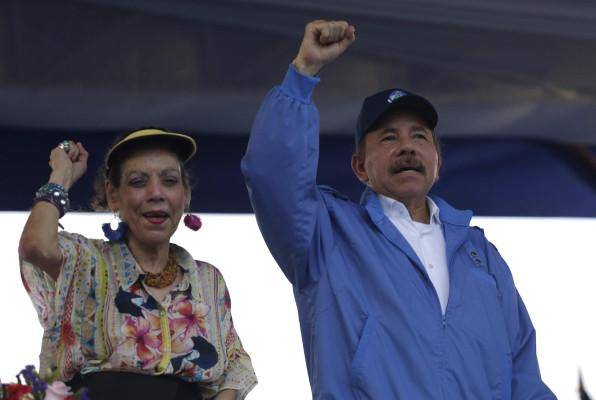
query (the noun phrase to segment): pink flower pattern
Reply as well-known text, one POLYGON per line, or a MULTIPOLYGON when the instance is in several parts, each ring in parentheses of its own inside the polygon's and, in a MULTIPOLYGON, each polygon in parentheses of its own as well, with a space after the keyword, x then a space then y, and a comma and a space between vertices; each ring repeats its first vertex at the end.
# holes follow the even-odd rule
POLYGON ((185 339, 191 336, 196 336, 200 335, 205 337, 207 334, 207 329, 205 319, 211 308, 205 303, 196 303, 193 307, 193 303, 189 299, 184 296, 177 296, 170 307, 170 313, 177 317, 171 320, 170 327, 171 331, 176 333, 173 337, 182 335, 185 339))
POLYGON ((142 369, 153 368, 159 362, 160 358, 162 342, 161 337, 161 332, 159 328, 159 319, 143 311, 144 317, 125 316, 125 320, 122 329, 125 339, 120 345, 122 350, 126 353, 135 352, 140 361, 142 369))
MULTIPOLYGON (((129 315, 125 315, 122 330, 124 338, 119 347, 120 354, 136 354, 142 369, 153 369, 159 362, 164 349, 159 316, 143 308, 141 316, 137 317, 129 315)), ((206 324, 206 318, 211 308, 207 304, 200 302, 194 302, 183 293, 179 293, 173 300, 168 309, 172 356, 177 357, 187 355, 193 351, 194 344, 192 338, 201 336, 207 339, 208 333, 208 328, 206 324)), ((191 363, 184 363, 184 373, 192 377, 196 372, 196 366, 191 363)))

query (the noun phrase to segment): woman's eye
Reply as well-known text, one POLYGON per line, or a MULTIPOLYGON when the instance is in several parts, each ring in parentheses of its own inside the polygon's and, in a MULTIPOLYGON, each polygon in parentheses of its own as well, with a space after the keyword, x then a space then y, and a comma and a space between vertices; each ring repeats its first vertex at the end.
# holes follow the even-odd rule
POLYGON ((381 141, 391 141, 396 139, 395 135, 387 135, 383 137, 382 137, 381 141))
POLYGON ((426 140, 427 138, 426 134, 422 132, 418 132, 414 134, 414 137, 418 139, 422 139, 426 140))

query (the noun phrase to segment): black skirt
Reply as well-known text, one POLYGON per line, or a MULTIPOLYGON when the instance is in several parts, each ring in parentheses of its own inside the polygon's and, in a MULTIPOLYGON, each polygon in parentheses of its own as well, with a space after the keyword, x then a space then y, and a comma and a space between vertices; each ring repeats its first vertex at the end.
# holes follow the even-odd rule
POLYGON ((202 400, 198 385, 194 383, 187 382, 173 376, 155 376, 126 372, 113 372, 108 371, 104 372, 91 373, 83 375, 79 375, 67 384, 75 391, 82 387, 87 387, 90 400, 152 400, 202 400))

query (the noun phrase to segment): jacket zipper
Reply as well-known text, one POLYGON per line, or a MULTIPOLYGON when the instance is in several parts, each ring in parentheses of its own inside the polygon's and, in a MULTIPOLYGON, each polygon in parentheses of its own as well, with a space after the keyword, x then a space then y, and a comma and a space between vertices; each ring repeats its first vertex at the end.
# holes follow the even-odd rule
MULTIPOLYGON (((449 296, 444 314, 442 311, 436 290, 435 291, 435 296, 439 304, 439 308, 441 313, 441 320, 443 331, 444 332, 446 328, 446 317, 448 309, 449 309, 450 299, 452 295, 451 290, 449 291, 449 296)), ((447 265, 449 273, 451 270, 450 268, 453 262, 453 260, 456 254, 463 245, 465 241, 464 239, 457 247, 453 252, 449 259, 447 265)), ((450 277, 449 288, 451 289, 451 275, 450 277)))

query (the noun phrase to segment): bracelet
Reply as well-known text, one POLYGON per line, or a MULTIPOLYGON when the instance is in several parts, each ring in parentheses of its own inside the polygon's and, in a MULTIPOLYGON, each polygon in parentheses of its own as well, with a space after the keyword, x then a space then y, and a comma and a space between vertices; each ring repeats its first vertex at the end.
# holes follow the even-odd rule
POLYGON ((59 218, 63 217, 69 209, 70 204, 67 191, 65 189, 63 185, 52 183, 47 183, 39 188, 35 195, 34 200, 34 204, 40 201, 48 202, 54 205, 58 209, 59 213, 59 218))

